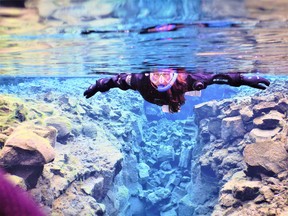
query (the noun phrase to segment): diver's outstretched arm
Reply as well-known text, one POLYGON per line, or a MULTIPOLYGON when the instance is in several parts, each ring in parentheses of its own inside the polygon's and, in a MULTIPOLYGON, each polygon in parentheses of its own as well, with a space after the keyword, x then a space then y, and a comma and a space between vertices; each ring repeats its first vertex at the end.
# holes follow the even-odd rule
POLYGON ((268 85, 269 87, 270 83, 267 79, 256 75, 254 76, 246 76, 241 73, 235 73, 215 74, 208 74, 202 73, 200 74, 194 74, 192 75, 195 80, 196 80, 193 85, 193 89, 195 90, 199 90, 204 89, 209 85, 216 84, 226 84, 232 86, 238 87, 242 85, 246 85, 255 88, 265 90, 268 85))
POLYGON ((84 93, 84 95, 87 99, 93 96, 98 92, 104 92, 108 91, 112 88, 119 88, 122 90, 126 90, 131 89, 131 84, 130 86, 131 78, 131 74, 122 73, 115 76, 108 78, 103 78, 96 81, 96 83, 91 85, 84 93))

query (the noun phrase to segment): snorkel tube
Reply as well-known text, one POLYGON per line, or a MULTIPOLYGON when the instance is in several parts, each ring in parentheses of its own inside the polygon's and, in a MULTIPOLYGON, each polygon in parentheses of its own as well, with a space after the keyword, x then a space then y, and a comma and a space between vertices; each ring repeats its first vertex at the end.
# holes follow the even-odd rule
POLYGON ((157 86, 157 90, 160 92, 164 92, 170 89, 175 82, 177 78, 178 74, 179 73, 174 73, 172 78, 170 82, 166 85, 161 85, 157 86))

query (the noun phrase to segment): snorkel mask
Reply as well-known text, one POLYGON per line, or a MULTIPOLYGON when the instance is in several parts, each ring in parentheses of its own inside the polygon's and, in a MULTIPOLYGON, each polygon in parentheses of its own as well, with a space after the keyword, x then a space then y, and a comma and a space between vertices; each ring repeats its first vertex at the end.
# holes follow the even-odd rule
POLYGON ((152 84, 159 92, 164 92, 170 89, 175 82, 177 78, 178 74, 175 70, 171 69, 162 69, 159 71, 150 73, 150 80, 152 84))

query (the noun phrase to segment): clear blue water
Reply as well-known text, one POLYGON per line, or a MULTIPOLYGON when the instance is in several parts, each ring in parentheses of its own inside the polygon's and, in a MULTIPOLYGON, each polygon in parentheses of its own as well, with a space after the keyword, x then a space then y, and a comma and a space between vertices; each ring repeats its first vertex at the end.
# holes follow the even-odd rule
MULTIPOLYGON (((286 81, 288 74, 288 26, 287 17, 288 5, 284 0, 273 3, 268 0, 263 3, 256 1, 231 1, 227 0, 203 1, 151 1, 147 0, 131 1, 112 1, 53 1, 28 1, 25 9, 0 7, 0 94, 7 94, 38 102, 48 101, 64 110, 75 125, 79 125, 79 119, 67 111, 67 98, 71 97, 86 109, 91 109, 92 114, 81 117, 94 127, 100 125, 118 138, 123 152, 133 150, 133 145, 142 145, 143 152, 137 152, 138 161, 145 161, 145 142, 152 146, 178 145, 194 144, 197 138, 193 137, 186 140, 178 140, 174 137, 182 137, 184 123, 180 120, 189 120, 193 115, 193 106, 202 102, 230 98, 237 94, 241 96, 260 92, 247 87, 235 88, 227 86, 211 86, 202 92, 202 96, 189 98, 179 114, 161 114, 160 108, 143 101, 139 94, 114 89, 107 93, 97 95, 87 101, 82 95, 86 88, 98 78, 109 76, 119 73, 136 73, 170 67, 182 67, 192 73, 205 71, 215 73, 236 72, 240 71, 263 76, 271 80, 273 88, 277 88, 278 80, 286 81), (147 117, 149 122, 142 129, 144 134, 140 144, 136 142, 138 131, 134 128, 125 125, 126 110, 132 115, 135 110, 147 111, 143 116, 152 110, 155 119, 147 117), (139 34, 140 30, 147 27, 171 22, 184 23, 184 27, 176 31, 145 34, 139 34), (125 138, 135 135, 135 143, 125 143, 118 130, 122 131, 125 126, 125 138), (81 35, 81 31, 95 30, 99 32, 86 35, 81 35), (124 120, 114 121, 123 110, 124 120), (213 23, 212 27, 190 24, 213 23), (114 115, 104 116, 106 109, 114 115), (159 127, 169 130, 159 132, 159 127), (93 113, 100 114, 90 118, 93 113), (92 106, 96 111, 92 112, 92 106)), ((159 215, 159 208, 152 209, 147 212, 159 215)), ((91 138, 85 137, 85 141, 89 143, 91 138)), ((124 172, 130 167, 123 167, 124 172)), ((192 199, 197 199, 197 195, 192 199)))

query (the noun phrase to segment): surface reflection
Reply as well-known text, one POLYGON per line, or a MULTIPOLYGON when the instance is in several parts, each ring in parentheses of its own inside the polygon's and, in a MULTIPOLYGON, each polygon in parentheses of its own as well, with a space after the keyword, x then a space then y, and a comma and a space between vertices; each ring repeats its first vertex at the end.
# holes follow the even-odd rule
POLYGON ((160 9, 151 15, 153 7, 144 0, 134 4, 123 1, 112 1, 108 4, 97 1, 86 1, 82 3, 75 1, 30 1, 25 2, 25 8, 16 8, 0 7, 0 36, 0 66, 2 75, 47 76, 47 75, 56 76, 66 75, 73 76, 85 76, 106 71, 113 73, 126 72, 137 73, 143 70, 169 66, 174 67, 185 67, 192 71, 207 70, 212 72, 243 71, 276 74, 285 74, 287 69, 287 49, 288 43, 287 23, 284 11, 288 7, 285 1, 278 0, 274 5, 267 0, 260 4, 256 1, 234 3, 223 0, 202 3, 201 8, 197 3, 191 5, 184 1, 179 2, 173 13, 173 2, 167 8, 167 13, 160 9), (236 7, 241 8, 232 17, 231 10, 236 7), (188 8, 195 11, 193 16, 187 16, 188 8), (212 12, 221 6, 224 6, 216 13, 212 12), (146 31, 156 34, 138 34, 146 31), (83 32, 91 32, 94 34, 83 34, 83 32))

